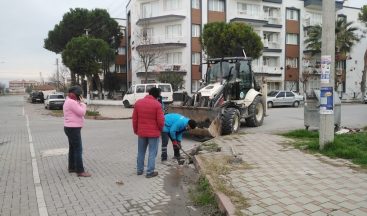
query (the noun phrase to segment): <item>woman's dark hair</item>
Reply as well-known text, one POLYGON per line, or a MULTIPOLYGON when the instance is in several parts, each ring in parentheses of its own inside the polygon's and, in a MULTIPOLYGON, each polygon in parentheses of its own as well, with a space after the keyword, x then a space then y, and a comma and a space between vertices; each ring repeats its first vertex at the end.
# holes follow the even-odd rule
POLYGON ((191 129, 195 129, 197 126, 197 125, 196 121, 195 121, 191 119, 188 121, 188 125, 189 125, 191 129))
POLYGON ((155 98, 157 99, 160 95, 160 91, 161 92, 159 88, 153 87, 149 90, 149 95, 151 95, 155 98))
POLYGON ((82 94, 82 90, 80 86, 73 86, 69 88, 68 93, 74 93, 77 97, 78 99, 82 94))

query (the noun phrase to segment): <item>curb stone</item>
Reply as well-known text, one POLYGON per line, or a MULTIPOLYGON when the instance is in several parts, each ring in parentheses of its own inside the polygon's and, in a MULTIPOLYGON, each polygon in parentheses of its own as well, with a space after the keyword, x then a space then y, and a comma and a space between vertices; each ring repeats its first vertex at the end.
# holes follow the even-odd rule
MULTIPOLYGON (((235 207, 228 196, 219 191, 214 191, 215 196, 217 201, 218 201, 218 206, 220 210, 220 211, 224 212, 227 216, 235 216, 235 207)), ((199 173, 203 174, 203 170, 204 164, 202 160, 196 155, 194 155, 194 164, 197 169, 199 172, 199 173)), ((210 185, 212 189, 214 185, 212 178, 208 175, 205 175, 205 176, 208 180, 210 185)))

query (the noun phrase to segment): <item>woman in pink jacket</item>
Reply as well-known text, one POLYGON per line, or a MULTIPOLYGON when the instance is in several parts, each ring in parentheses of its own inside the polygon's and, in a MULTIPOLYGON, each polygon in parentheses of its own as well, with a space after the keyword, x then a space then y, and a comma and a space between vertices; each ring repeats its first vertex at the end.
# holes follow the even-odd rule
POLYGON ((69 160, 68 165, 68 169, 69 173, 76 172, 78 177, 89 177, 92 175, 84 171, 82 156, 82 150, 81 129, 84 123, 84 116, 86 112, 86 104, 82 102, 82 89, 78 86, 74 86, 69 89, 68 96, 63 106, 64 120, 64 131, 68 138, 69 146, 69 153, 68 158, 69 160))

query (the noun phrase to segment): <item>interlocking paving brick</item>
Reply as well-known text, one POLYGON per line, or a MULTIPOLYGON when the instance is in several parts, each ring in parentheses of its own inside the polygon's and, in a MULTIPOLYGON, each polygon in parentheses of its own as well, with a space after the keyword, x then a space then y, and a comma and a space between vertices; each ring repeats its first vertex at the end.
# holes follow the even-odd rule
MULTIPOLYGON (((333 166, 335 160, 324 156, 308 154, 294 148, 283 145, 288 139, 279 136, 266 134, 246 134, 240 135, 241 139, 237 140, 241 145, 236 146, 236 150, 241 153, 241 157, 246 163, 251 164, 253 168, 231 174, 230 178, 236 180, 231 182, 235 188, 242 188, 238 190, 246 197, 250 199, 249 203, 260 207, 262 203, 268 205, 268 199, 275 200, 276 204, 271 201, 271 205, 264 207, 267 209, 277 206, 288 210, 277 212, 271 212, 289 215, 297 213, 315 215, 326 215, 339 210, 349 211, 358 209, 363 212, 360 208, 367 206, 367 174, 353 170, 346 166, 343 166, 344 162, 339 162, 341 166, 333 166), (355 204, 353 206, 347 203, 355 204)), ((225 144, 221 145, 223 151, 229 152, 228 148, 225 144)), ((220 145, 222 138, 217 138, 220 145)), ((231 137, 227 137, 227 142, 231 137)))
MULTIPOLYGON (((38 167, 38 172, 45 202, 40 204, 46 206, 50 216, 69 215, 67 216, 84 215, 147 215, 152 212, 157 215, 166 216, 170 214, 160 210, 169 208, 171 198, 164 189, 164 178, 172 167, 163 165, 159 161, 159 154, 156 164, 156 168, 159 173, 158 177, 150 179, 136 175, 137 138, 132 132, 131 121, 104 121, 86 120, 82 133, 84 166, 93 176, 89 178, 78 178, 75 173, 67 173, 67 155, 59 153, 54 155, 47 155, 42 153, 68 148, 68 142, 63 130, 63 119, 41 114, 44 110, 41 104, 35 104, 23 103, 23 99, 16 101, 2 101, 8 98, 0 97, 0 143, 7 142, 0 145, 0 215, 35 215, 39 216, 37 198, 40 198, 40 192, 36 193, 36 189, 33 180, 32 162, 28 132, 26 125, 26 118, 22 114, 23 104, 25 108, 25 112, 29 117, 29 126, 32 137, 32 142, 38 167), (119 180, 123 181, 123 186, 115 183, 119 180)), ((188 148, 194 143, 185 141, 183 145, 188 148)), ((173 149, 169 148, 169 157, 173 156, 173 149)))
POLYGON ((261 207, 257 205, 256 205, 249 207, 247 210, 255 214, 260 214, 265 212, 266 210, 266 209, 261 207))
POLYGON ((310 203, 305 205, 304 204, 304 208, 312 212, 316 212, 322 209, 321 208, 321 207, 310 203))
POLYGON ((281 213, 279 212, 285 211, 285 209, 275 204, 276 205, 272 205, 265 208, 267 209, 274 213, 281 213))

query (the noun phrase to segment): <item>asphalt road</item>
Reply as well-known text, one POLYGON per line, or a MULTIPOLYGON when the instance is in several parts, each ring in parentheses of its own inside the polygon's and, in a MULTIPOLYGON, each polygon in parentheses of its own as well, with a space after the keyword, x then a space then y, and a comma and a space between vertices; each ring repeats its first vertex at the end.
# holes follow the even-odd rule
MULTIPOLYGON (((302 107, 295 108, 291 107, 279 107, 268 109, 267 115, 264 120, 263 125, 260 127, 253 128, 247 127, 241 127, 241 132, 260 133, 274 133, 291 130, 292 129, 304 129, 304 108, 302 107)), ((367 104, 342 104, 341 109, 341 126, 355 128, 361 128, 367 126, 367 104)))

